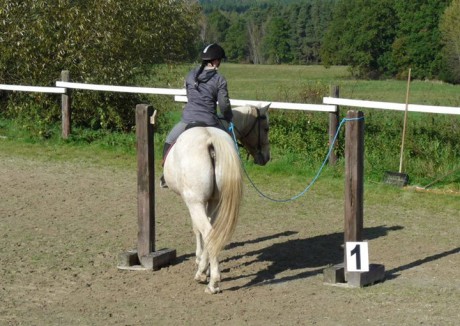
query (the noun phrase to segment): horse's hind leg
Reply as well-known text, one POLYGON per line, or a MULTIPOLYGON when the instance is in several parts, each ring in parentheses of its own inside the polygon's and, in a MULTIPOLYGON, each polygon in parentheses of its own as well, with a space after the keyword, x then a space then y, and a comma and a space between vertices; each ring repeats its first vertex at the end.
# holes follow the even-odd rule
MULTIPOLYGON (((218 256, 209 256, 210 268, 210 280, 205 292, 212 294, 219 293, 220 291, 219 284, 221 280, 221 277, 219 265, 218 256)), ((209 216, 211 216, 211 223, 213 223, 216 216, 216 210, 218 203, 218 199, 211 199, 208 203, 207 211, 209 216)))
POLYGON ((194 222, 193 225, 193 230, 195 234, 196 240, 196 259, 195 261, 197 265, 200 263, 204 245, 203 238, 200 231, 196 226, 194 222))
POLYGON ((203 238, 199 229, 194 225, 193 229, 195 233, 196 239, 196 258, 195 262, 196 262, 198 268, 197 272, 195 276, 195 280, 201 283, 207 283, 207 277, 209 274, 209 270, 208 268, 209 262, 207 250, 204 247, 204 243, 203 238))
POLYGON ((199 262, 197 271, 195 275, 195 280, 200 283, 207 283, 208 274, 209 260, 209 256, 207 250, 205 249, 202 254, 199 262))
POLYGON ((221 278, 219 267, 219 263, 217 257, 211 257, 209 258, 210 262, 210 280, 206 290, 207 293, 213 294, 221 292, 219 285, 221 278))
POLYGON ((196 261, 198 265, 198 269, 195 275, 195 280, 201 283, 206 283, 207 279, 207 272, 209 264, 209 256, 207 251, 204 245, 203 241, 210 232, 211 230, 211 226, 210 222, 207 217, 205 212, 204 205, 198 204, 194 205, 189 205, 189 209, 192 220, 194 232, 195 232, 197 244, 196 255, 197 253, 196 261))

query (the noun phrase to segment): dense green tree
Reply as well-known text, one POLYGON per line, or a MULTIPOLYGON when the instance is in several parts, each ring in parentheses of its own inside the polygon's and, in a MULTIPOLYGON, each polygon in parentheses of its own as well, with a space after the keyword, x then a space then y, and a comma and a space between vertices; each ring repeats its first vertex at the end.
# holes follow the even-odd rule
POLYGON ((248 62, 249 58, 248 36, 247 27, 246 21, 241 17, 237 15, 231 25, 228 29, 225 41, 223 45, 225 49, 227 57, 232 61, 237 62, 248 62))
POLYGON ((230 27, 230 22, 229 18, 220 11, 219 10, 215 10, 208 15, 207 14, 207 19, 206 30, 204 34, 204 43, 207 44, 216 42, 221 44, 225 40, 228 28, 230 27))
POLYGON ((445 64, 443 71, 443 74, 446 80, 455 83, 460 83, 460 0, 453 0, 449 7, 447 7, 441 19, 440 28, 442 35, 442 40, 444 45, 443 52, 443 56, 445 64))
POLYGON ((409 67, 411 67, 414 78, 433 78, 437 76, 441 68, 441 37, 439 29, 439 21, 442 13, 447 5, 451 0, 416 0, 412 1, 395 1, 395 8, 399 23, 397 34, 392 51, 392 63, 393 74, 400 75, 405 73, 409 67))
POLYGON ((381 63, 386 59, 385 55, 391 48, 396 32, 397 22, 393 8, 393 4, 394 0, 340 0, 335 7, 333 19, 327 31, 323 41, 322 50, 322 60, 325 65, 330 65, 341 64, 350 65, 354 75, 372 77, 377 76, 385 72, 385 68, 381 63))
POLYGON ((291 7, 290 24, 291 28, 290 33, 290 43, 293 62, 299 64, 305 62, 303 53, 304 53, 303 45, 306 34, 306 26, 308 18, 307 14, 309 13, 304 8, 309 5, 306 3, 303 5, 294 5, 291 7))
POLYGON ((306 17, 305 36, 303 39, 303 45, 302 49, 303 63, 318 63, 320 60, 320 51, 323 38, 329 24, 332 18, 332 13, 336 0, 312 0, 310 6, 307 2, 305 5, 305 9, 307 12, 306 17))
POLYGON ((266 62, 271 64, 289 63, 292 59, 290 51, 290 39, 289 28, 284 17, 280 15, 277 15, 270 18, 267 24, 266 29, 266 33, 263 44, 267 58, 266 62))

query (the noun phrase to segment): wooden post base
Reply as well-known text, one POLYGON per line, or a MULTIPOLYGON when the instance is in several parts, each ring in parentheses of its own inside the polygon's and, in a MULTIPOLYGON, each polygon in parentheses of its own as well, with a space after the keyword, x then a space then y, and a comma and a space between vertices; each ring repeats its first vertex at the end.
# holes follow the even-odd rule
POLYGON ((335 265, 325 268, 323 272, 323 279, 325 283, 330 284, 341 284, 345 283, 345 272, 344 263, 339 264, 335 265))
POLYGON ((123 270, 151 270, 155 271, 161 268, 172 264, 172 263, 176 258, 176 249, 163 249, 158 251, 152 252, 147 255, 142 257, 139 259, 137 250, 136 249, 123 253, 119 254, 119 263, 117 268, 123 270))
POLYGON ((344 264, 342 263, 327 268, 323 271, 324 283, 334 285, 346 285, 352 287, 363 287, 377 283, 383 281, 385 277, 385 270, 384 265, 376 264, 369 264, 369 272, 349 272, 345 276, 345 271, 344 264))

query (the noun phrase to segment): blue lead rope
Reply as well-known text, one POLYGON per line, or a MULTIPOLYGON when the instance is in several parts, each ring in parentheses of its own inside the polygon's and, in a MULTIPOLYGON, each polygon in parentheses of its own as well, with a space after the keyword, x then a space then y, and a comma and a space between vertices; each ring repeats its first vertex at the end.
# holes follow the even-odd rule
MULTIPOLYGON (((228 129, 231 134, 235 144, 236 148, 236 149, 239 155, 239 150, 236 138, 234 131, 234 126, 233 122, 230 122, 229 125, 228 129)), ((241 161, 241 156, 240 159, 241 161)))
MULTIPOLYGON (((290 198, 284 199, 275 199, 268 196, 261 192, 254 183, 248 174, 247 170, 245 168, 242 160, 240 155, 239 156, 241 162, 245 173, 249 181, 254 188, 262 197, 274 202, 284 203, 296 200, 305 194, 313 185, 316 182, 325 166, 332 152, 338 136, 340 130, 345 122, 350 121, 362 120, 365 117, 361 117, 357 118, 343 118, 340 123, 334 136, 332 143, 330 144, 328 152, 324 160, 317 173, 311 182, 307 185, 305 189, 296 195, 290 198)), ((240 154, 238 147, 236 137, 234 132, 234 128, 233 123, 230 123, 229 128, 234 140, 238 154, 240 154)))

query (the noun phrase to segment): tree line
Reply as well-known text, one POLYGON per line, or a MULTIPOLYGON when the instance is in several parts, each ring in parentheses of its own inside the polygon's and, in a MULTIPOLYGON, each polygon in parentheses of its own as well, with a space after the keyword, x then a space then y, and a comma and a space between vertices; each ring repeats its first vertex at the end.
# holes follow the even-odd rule
POLYGON ((249 1, 201 0, 205 15, 205 20, 201 27, 201 39, 205 42, 221 42, 228 51, 228 60, 234 62, 245 62, 257 64, 301 64, 348 65, 355 76, 368 78, 391 77, 404 77, 410 66, 415 79, 436 78, 455 83, 460 83, 460 0, 325 0, 285 1, 281 4, 275 1, 249 1))
MULTIPOLYGON (((156 64, 194 62, 199 61, 199 51, 206 44, 219 41, 225 48, 229 61, 257 64, 303 64, 348 65, 355 75, 368 78, 391 77, 402 77, 410 66, 415 78, 436 78, 460 84, 460 0, 248 0, 134 0, 130 1, 66 0, 53 1, 39 0, 0 0, 0 84, 53 86, 63 70, 69 70, 73 81, 80 82, 122 85, 136 84, 139 77, 152 75, 152 69, 156 64)), ((74 125, 96 129, 130 129, 133 124, 132 107, 141 100, 138 95, 94 92, 75 92, 73 107, 80 113, 74 116, 74 125)), ((42 130, 60 119, 60 110, 55 96, 22 93, 0 92, 0 117, 22 120, 22 125, 42 130)))
POLYGON ((284 63, 301 64, 316 64, 321 61, 320 52, 321 42, 332 17, 332 13, 337 0, 286 1, 282 4, 278 1, 246 1, 236 2, 222 1, 201 1, 205 15, 201 36, 204 43, 211 42, 218 42, 222 44, 228 53, 228 61, 259 64, 280 64, 284 63))

